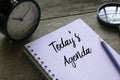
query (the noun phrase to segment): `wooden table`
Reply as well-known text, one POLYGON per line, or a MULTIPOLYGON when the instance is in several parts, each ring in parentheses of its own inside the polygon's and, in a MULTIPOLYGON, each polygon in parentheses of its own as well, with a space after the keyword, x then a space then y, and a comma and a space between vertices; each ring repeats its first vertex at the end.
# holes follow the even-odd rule
POLYGON ((81 18, 97 33, 112 47, 119 53, 120 53, 120 37, 117 30, 116 29, 112 29, 101 26, 97 21, 96 16, 96 11, 99 6, 103 3, 114 1, 120 2, 120 1, 116 0, 51 0, 36 0, 39 4, 41 8, 42 13, 41 16, 42 16, 41 21, 37 29, 33 35, 28 39, 24 41, 14 43, 14 45, 10 45, 9 42, 9 41, 4 35, 0 34, 0 80, 46 80, 46 79, 36 67, 37 66, 34 66, 32 62, 26 55, 23 50, 24 50, 24 44, 25 44, 36 39, 41 37, 63 26, 75 20, 76 19, 81 18))

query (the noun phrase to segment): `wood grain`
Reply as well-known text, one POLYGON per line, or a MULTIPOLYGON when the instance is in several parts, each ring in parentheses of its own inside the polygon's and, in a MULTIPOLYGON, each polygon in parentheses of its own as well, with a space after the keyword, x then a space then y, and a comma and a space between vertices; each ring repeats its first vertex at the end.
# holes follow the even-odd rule
POLYGON ((24 44, 25 44, 36 39, 45 35, 65 25, 78 18, 82 18, 93 30, 97 33, 109 44, 119 53, 120 53, 120 38, 117 30, 115 29, 106 28, 102 26, 97 22, 96 15, 96 11, 99 6, 103 3, 107 2, 116 1, 114 0, 51 0, 36 0, 39 4, 41 7, 42 15, 42 19, 37 29, 33 35, 28 39, 24 41, 20 42, 16 42, 12 45, 9 44, 9 41, 4 35, 0 34, 0 80, 46 80, 46 79, 37 69, 29 59, 24 52, 24 44))

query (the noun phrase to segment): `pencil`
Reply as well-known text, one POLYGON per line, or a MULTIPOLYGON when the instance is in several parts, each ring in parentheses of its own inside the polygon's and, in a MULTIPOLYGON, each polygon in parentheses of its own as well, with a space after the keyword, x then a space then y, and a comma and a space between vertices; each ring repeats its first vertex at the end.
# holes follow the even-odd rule
POLYGON ((113 63, 120 74, 120 65, 119 64, 113 55, 113 54, 110 50, 106 44, 103 40, 103 39, 100 38, 100 40, 101 44, 105 51, 106 52, 113 63))

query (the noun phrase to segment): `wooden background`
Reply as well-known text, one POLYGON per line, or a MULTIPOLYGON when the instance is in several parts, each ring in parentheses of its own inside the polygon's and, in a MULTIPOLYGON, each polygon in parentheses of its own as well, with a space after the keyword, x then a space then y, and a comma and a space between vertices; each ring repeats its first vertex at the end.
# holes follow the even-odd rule
POLYGON ((96 13, 97 9, 101 4, 109 2, 120 2, 119 0, 36 0, 40 6, 41 8, 41 20, 39 25, 37 29, 33 35, 28 39, 24 41, 20 42, 16 42, 12 45, 9 44, 9 41, 4 35, 0 34, 0 80, 46 80, 46 79, 37 69, 29 59, 23 51, 24 49, 24 45, 27 43, 43 36, 73 21, 76 19, 81 18, 97 33, 112 47, 119 53, 120 53, 120 37, 118 33, 118 30, 114 29, 107 28, 100 25, 99 24, 97 21, 96 17, 96 13))

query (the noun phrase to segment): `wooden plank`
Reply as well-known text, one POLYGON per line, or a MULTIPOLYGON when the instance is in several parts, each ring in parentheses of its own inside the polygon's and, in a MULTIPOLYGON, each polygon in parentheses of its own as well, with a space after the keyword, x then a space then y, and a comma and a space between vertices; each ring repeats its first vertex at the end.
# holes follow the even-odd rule
POLYGON ((33 35, 28 39, 24 41, 18 43, 14 43, 14 45, 10 45, 9 42, 9 41, 4 35, 0 34, 0 79, 3 80, 46 80, 46 79, 36 68, 28 58, 23 51, 24 47, 23 49, 24 44, 25 44, 36 39, 45 35, 61 27, 78 18, 82 18, 88 25, 104 39, 109 44, 119 53, 120 53, 120 46, 119 48, 120 42, 120 38, 118 33, 116 29, 112 29, 103 27, 100 25, 99 24, 96 19, 96 10, 99 5, 105 2, 113 1, 111 0, 70 0, 52 0, 54 1, 48 0, 37 0, 41 6, 42 14, 42 20, 39 25, 37 29, 33 35))
POLYGON ((53 0, 51 1, 47 0, 41 1, 43 0, 39 0, 38 2, 40 5, 42 13, 42 19, 45 20, 43 19, 48 19, 62 17, 74 15, 84 14, 85 13, 96 12, 98 7, 102 4, 104 3, 114 1, 112 0, 63 0, 65 1, 61 0, 53 0))
POLYGON ((117 30, 113 30, 109 28, 105 28, 98 24, 96 18, 96 13, 91 13, 87 14, 74 16, 72 16, 61 18, 59 18, 47 20, 41 21, 41 23, 36 31, 30 38, 23 42, 17 43, 16 43, 13 45, 9 45, 9 41, 5 38, 4 37, 4 36, 0 38, 0 79, 3 80, 46 80, 44 76, 39 72, 38 71, 36 68, 28 58, 23 51, 23 48, 24 44, 30 41, 34 40, 51 32, 59 28, 64 25, 65 25, 74 20, 78 18, 82 18, 87 24, 105 40, 119 53, 120 53, 119 44, 120 46, 120 38, 118 34, 117 30))

